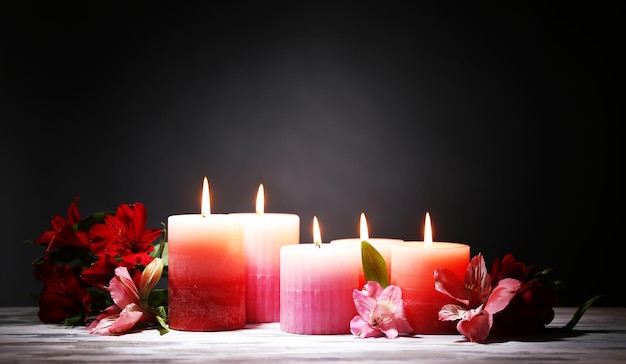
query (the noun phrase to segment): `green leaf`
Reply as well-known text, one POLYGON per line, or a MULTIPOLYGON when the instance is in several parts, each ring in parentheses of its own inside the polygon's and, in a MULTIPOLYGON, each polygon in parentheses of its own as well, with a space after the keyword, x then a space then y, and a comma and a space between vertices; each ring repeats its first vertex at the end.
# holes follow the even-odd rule
POLYGON ((84 316, 80 313, 77 314, 71 317, 65 319, 64 324, 64 326, 75 326, 83 323, 84 321, 84 316))
POLYGON ((157 312, 156 318, 159 324, 158 330, 161 336, 169 332, 169 330, 167 326, 167 314, 165 308, 162 306, 158 306, 160 307, 156 307, 155 311, 157 312))
POLYGON ((566 325, 561 328, 564 330, 569 330, 573 329, 580 319, 584 314, 589 307, 599 298, 603 296, 604 295, 596 295, 587 301, 575 312, 573 316, 570 320, 566 325))
POLYGON ((383 256, 368 242, 364 240, 361 243, 361 255, 365 281, 376 281, 384 288, 389 285, 388 275, 386 263, 383 256))
POLYGON ((115 211, 104 211, 102 212, 94 213, 76 224, 75 229, 79 231, 89 231, 93 225, 98 224, 104 223, 104 216, 109 215, 115 215, 115 211))

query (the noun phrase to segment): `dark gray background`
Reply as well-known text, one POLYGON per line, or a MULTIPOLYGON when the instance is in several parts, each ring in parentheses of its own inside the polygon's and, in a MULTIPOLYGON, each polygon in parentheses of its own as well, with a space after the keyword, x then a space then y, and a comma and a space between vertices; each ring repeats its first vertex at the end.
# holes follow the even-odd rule
POLYGON ((623 305, 623 218, 623 88, 624 6, 622 2, 565 3, 487 2, 310 2, 219 5, 209 3, 89 2, 70 6, 60 2, 2 5, 1 68, 2 170, 2 306, 37 304, 28 296, 41 288, 32 276, 31 263, 44 249, 23 243, 47 230, 52 215, 66 215, 67 207, 78 194, 82 216, 139 201, 147 206, 150 227, 158 227, 172 214, 199 212, 202 177, 210 178, 213 212, 252 212, 259 183, 265 184, 267 212, 292 212, 301 215, 301 241, 312 242, 312 217, 319 216, 323 240, 357 236, 359 213, 367 213, 371 236, 422 240, 424 213, 432 214, 435 240, 470 243, 472 254, 483 253, 489 263, 509 252, 528 264, 553 267, 570 286, 561 296, 563 305, 578 305, 596 293, 607 294, 597 305, 623 305))

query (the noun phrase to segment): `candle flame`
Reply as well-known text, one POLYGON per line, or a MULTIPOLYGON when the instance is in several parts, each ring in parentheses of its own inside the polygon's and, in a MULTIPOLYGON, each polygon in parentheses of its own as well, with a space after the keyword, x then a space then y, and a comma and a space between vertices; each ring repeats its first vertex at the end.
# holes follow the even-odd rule
POLYGON ((368 228, 366 218, 364 213, 361 213, 360 220, 360 239, 361 241, 365 241, 369 240, 368 228))
POLYGON ((210 214, 210 200, 209 191, 208 180, 206 176, 205 175, 203 182, 202 196, 201 211, 201 215, 204 217, 210 214))
POLYGON ((314 216, 313 221, 313 241, 315 245, 319 248, 320 247, 322 242, 320 230, 318 220, 316 216, 314 216))
POLYGON ((430 214, 427 212, 425 217, 424 236, 424 247, 427 248, 432 248, 433 244, 433 238, 431 222, 430 214))
POLYGON ((260 184, 258 190, 256 204, 256 213, 260 215, 264 214, 264 189, 263 184, 260 184))

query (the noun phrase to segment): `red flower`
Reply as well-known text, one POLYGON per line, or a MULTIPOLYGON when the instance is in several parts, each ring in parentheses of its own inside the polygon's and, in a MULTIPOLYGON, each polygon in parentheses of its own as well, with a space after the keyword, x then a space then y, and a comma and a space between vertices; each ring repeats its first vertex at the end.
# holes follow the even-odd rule
POLYGON ((88 268, 82 271, 81 276, 82 279, 89 284, 100 289, 104 290, 113 276, 115 275, 114 271, 118 266, 116 259, 107 254, 100 257, 88 268))
POLYGON ((77 224, 82 220, 77 205, 78 198, 77 196, 68 209, 67 218, 60 216, 54 216, 51 220, 51 229, 45 230, 43 234, 38 238, 34 240, 34 244, 48 244, 47 253, 53 249, 69 246, 87 250, 89 246, 89 239, 86 232, 76 230, 77 224))
POLYGON ((527 267, 524 263, 515 261, 513 254, 508 254, 500 261, 495 259, 492 270, 496 280, 511 277, 520 279, 523 283, 521 288, 513 298, 506 309, 502 311, 495 316, 492 332, 494 336, 504 336, 521 335, 539 331, 552 321, 554 317, 554 306, 558 301, 557 293, 550 280, 545 276, 545 272, 540 272, 534 267, 527 267))
POLYGON ((91 311, 91 306, 93 299, 89 293, 80 284, 78 279, 69 265, 60 265, 56 263, 42 263, 35 266, 35 277, 43 282, 44 286, 40 296, 38 317, 44 323, 62 323, 67 319, 81 314, 86 321, 91 311))
POLYGON ((147 217, 145 206, 141 203, 119 205, 115 215, 105 215, 103 224, 95 224, 91 229, 89 233, 91 240, 91 251, 99 257, 109 255, 113 257, 120 257, 121 260, 118 265, 122 266, 131 267, 138 265, 147 265, 154 259, 148 254, 154 250, 153 242, 162 232, 162 230, 155 228, 146 229, 147 217))
POLYGON ((521 286, 521 282, 512 278, 504 278, 496 282, 492 281, 492 277, 488 274, 482 254, 478 254, 471 259, 466 271, 465 281, 461 282, 453 272, 445 268, 438 268, 434 270, 435 289, 458 301, 463 305, 447 304, 442 307, 438 314, 439 319, 443 321, 452 321, 459 320, 457 324, 457 331, 473 342, 484 342, 489 335, 495 320, 495 315, 505 309, 521 286))

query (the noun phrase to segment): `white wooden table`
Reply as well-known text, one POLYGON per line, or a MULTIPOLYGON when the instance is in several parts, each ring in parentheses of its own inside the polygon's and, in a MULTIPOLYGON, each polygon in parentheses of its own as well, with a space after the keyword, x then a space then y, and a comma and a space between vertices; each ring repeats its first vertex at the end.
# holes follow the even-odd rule
POLYGON ((170 362, 182 363, 197 362, 240 363, 254 360, 263 363, 335 362, 382 363, 405 362, 442 363, 460 362, 467 363, 626 363, 626 307, 591 307, 571 332, 564 334, 555 329, 564 325, 571 317, 576 308, 556 307, 556 318, 544 333, 486 344, 470 343, 460 335, 419 335, 411 337, 362 339, 349 335, 299 335, 281 332, 278 323, 250 325, 241 330, 221 332, 195 332, 171 331, 161 337, 156 329, 114 337, 91 335, 82 327, 65 327, 61 325, 44 325, 38 321, 35 307, 17 307, 13 308, 0 308, 0 363, 28 363, 40 361, 104 363, 122 362, 126 363, 145 362, 157 363, 170 362))

